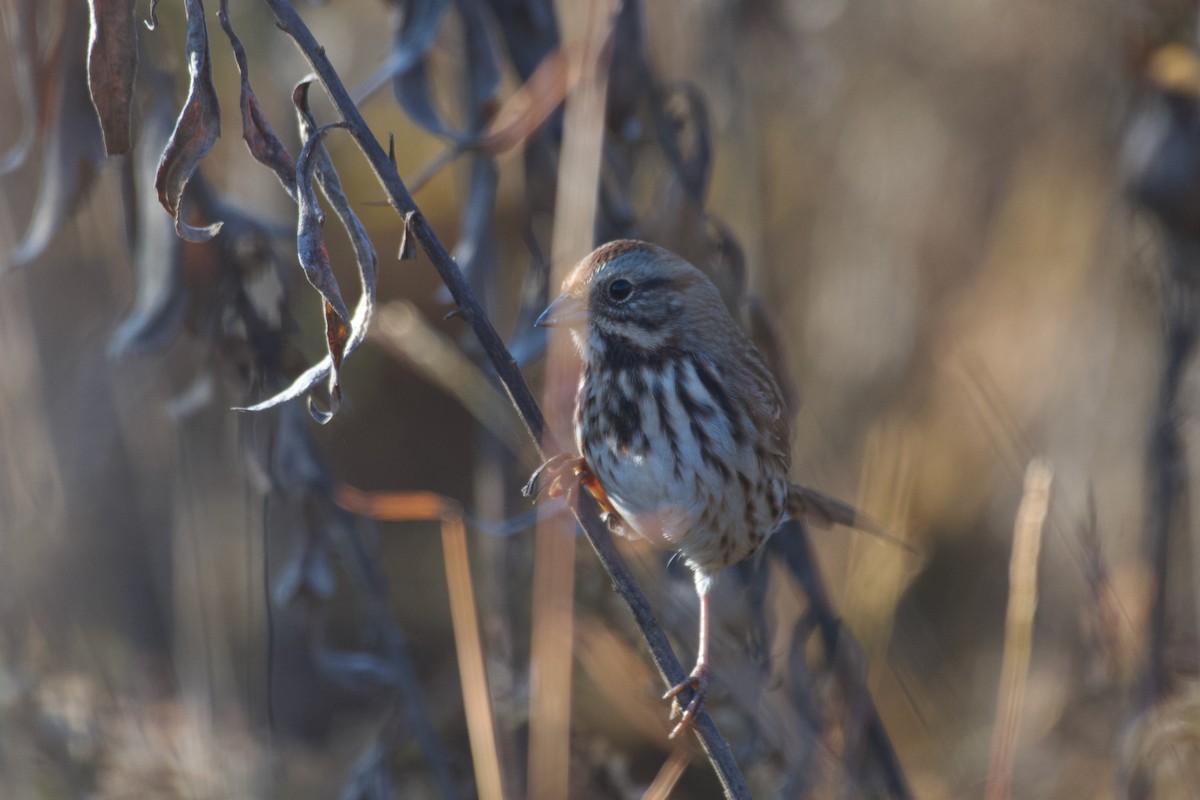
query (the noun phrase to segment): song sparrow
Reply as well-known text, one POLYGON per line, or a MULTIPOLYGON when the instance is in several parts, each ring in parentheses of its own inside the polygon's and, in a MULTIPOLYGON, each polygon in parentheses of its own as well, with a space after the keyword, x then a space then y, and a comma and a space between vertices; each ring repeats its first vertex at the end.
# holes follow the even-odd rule
MULTIPOLYGON (((537 326, 568 326, 584 361, 573 426, 580 459, 565 454, 552 459, 530 480, 529 492, 549 470, 561 488, 561 474, 573 470, 608 514, 619 517, 617 529, 679 551, 694 574, 700 601, 700 629, 697 662, 688 679, 667 692, 663 699, 677 698, 689 686, 695 692, 671 736, 691 724, 704 702, 709 675, 709 595, 717 573, 756 552, 788 512, 800 513, 822 497, 789 485, 789 429, 779 387, 757 351, 730 314, 716 287, 701 271, 671 252, 645 242, 622 240, 603 245, 582 260, 565 281, 563 292, 536 321, 537 326)), ((854 511, 835 506, 817 510, 834 520, 854 511)))

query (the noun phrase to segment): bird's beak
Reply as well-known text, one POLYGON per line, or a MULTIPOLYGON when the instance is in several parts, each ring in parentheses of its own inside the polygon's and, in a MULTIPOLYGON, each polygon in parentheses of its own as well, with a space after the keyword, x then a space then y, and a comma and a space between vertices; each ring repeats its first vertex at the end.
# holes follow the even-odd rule
POLYGON ((575 297, 568 293, 564 293, 549 305, 534 323, 536 327, 580 327, 586 323, 588 317, 587 300, 575 297))

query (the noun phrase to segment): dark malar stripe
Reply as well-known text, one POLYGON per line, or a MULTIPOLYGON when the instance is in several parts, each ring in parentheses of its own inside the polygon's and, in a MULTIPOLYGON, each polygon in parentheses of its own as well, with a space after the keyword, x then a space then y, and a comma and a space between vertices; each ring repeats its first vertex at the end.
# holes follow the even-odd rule
POLYGON ((604 350, 604 367, 615 372, 640 368, 648 368, 657 373, 663 373, 669 365, 685 357, 684 352, 677 347, 669 346, 649 349, 641 347, 624 337, 602 330, 597 332, 604 350))

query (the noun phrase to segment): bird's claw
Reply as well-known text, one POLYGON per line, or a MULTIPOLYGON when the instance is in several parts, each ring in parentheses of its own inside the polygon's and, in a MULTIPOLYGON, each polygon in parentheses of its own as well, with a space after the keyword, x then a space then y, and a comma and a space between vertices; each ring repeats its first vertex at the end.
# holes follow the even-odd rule
POLYGON ((574 472, 574 461, 582 461, 566 451, 551 457, 535 470, 520 492, 526 497, 534 497, 544 492, 550 497, 559 497, 565 493, 563 486, 563 478, 569 465, 574 472), (549 480, 543 488, 544 476, 549 476, 549 480))
POLYGON ((663 695, 663 700, 673 700, 671 718, 680 717, 678 722, 669 734, 668 738, 673 739, 681 733, 691 727, 704 705, 710 673, 708 667, 704 664, 698 664, 686 680, 674 686, 663 695), (682 708, 678 698, 683 692, 690 689, 694 692, 687 706, 682 708))

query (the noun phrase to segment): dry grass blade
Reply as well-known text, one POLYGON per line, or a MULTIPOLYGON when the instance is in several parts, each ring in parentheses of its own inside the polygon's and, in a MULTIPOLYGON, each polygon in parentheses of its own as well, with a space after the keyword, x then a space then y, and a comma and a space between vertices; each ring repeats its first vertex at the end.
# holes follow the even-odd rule
POLYGON ((533 622, 531 649, 529 776, 529 797, 535 800, 568 796, 569 784, 571 697, 571 676, 574 635, 573 605, 576 543, 572 524, 562 515, 540 518, 536 531, 532 600, 533 622))
MULTIPOLYGON (((572 527, 560 517, 541 518, 536 531, 533 600, 534 613, 531 669, 540 684, 531 688, 529 769, 529 795, 535 800, 565 797, 569 792, 570 730, 573 600, 576 543, 572 527)), ((586 26, 582 77, 567 101, 560 157, 552 250, 555 275, 560 278, 569 265, 592 249, 600 169, 608 66, 602 63, 605 44, 613 27, 615 4, 608 0, 593 0, 581 14, 586 26)), ((546 404, 553 421, 570 419, 570 404, 578 374, 578 359, 566 342, 553 342, 548 355, 545 386, 546 404)))
POLYGON ((485 800, 501 800, 504 795, 491 706, 483 657, 480 631, 472 585, 464 522, 458 510, 448 508, 442 522, 442 541, 454 632, 467 722, 479 797, 485 800))
POLYGON ((686 752, 682 749, 676 749, 668 758, 651 784, 643 795, 642 800, 666 800, 688 766, 689 758, 686 752))
POLYGON ((584 614, 577 619, 579 631, 577 651, 578 661, 592 688, 590 695, 603 707, 606 721, 616 718, 626 722, 647 742, 665 748, 670 746, 666 737, 669 727, 655 700, 658 693, 654 689, 656 676, 639 653, 598 618, 584 614), (618 675, 622 677, 618 682, 611 678, 618 675))
POLYGON ((458 503, 431 492, 375 493, 361 491, 348 486, 340 486, 337 493, 337 503, 347 510, 382 521, 439 521, 463 698, 478 794, 484 800, 500 800, 504 797, 502 776, 496 744, 494 721, 483 656, 482 642, 476 609, 463 516, 458 503))
POLYGON ((1010 796, 1018 732, 1031 653, 1033 624, 1037 600, 1037 574, 1043 527, 1048 513, 1053 473, 1046 462, 1036 458, 1027 468, 1022 500, 1017 513, 1009 574, 1010 584, 1003 658, 985 796, 986 800, 1001 800, 1010 796))

